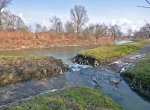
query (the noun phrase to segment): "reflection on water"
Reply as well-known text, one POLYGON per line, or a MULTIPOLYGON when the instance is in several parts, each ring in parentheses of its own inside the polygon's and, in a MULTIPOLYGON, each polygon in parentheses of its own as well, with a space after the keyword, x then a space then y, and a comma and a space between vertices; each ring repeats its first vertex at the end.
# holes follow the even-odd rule
POLYGON ((55 58, 62 59, 64 63, 68 64, 69 66, 72 70, 68 71, 65 75, 66 80, 73 84, 74 85, 83 85, 88 86, 99 89, 105 93, 109 96, 116 102, 124 108, 124 110, 150 110, 150 103, 144 100, 134 92, 133 92, 123 79, 122 79, 118 73, 116 73, 101 69, 102 68, 93 68, 89 66, 85 65, 83 66, 76 64, 73 63, 69 60, 73 57, 81 50, 88 49, 95 47, 96 46, 83 46, 81 47, 68 47, 44 49, 38 49, 22 50, 2 51, 0 51, 0 55, 15 56, 26 56, 30 55, 35 56, 54 56, 55 58), (116 81, 119 83, 118 84, 114 82, 116 81))
POLYGON ((118 45, 126 43, 133 42, 129 40, 119 40, 114 42, 116 43, 114 44, 118 45))
POLYGON ((95 46, 81 46, 83 47, 78 46, 76 47, 57 47, 46 49, 33 49, 17 50, 8 50, 10 51, 4 50, 6 51, 0 50, 0 55, 11 56, 30 56, 28 55, 37 56, 54 56, 55 58, 62 59, 66 64, 68 60, 72 58, 77 54, 78 54, 79 51, 92 48, 97 47, 95 46))

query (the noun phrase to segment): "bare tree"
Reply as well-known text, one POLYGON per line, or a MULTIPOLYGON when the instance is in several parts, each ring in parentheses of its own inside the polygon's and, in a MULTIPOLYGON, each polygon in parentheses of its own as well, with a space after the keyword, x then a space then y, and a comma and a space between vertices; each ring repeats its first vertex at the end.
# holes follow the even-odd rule
POLYGON ((52 30, 53 31, 55 32, 58 33, 62 32, 63 28, 61 19, 56 16, 52 16, 50 19, 50 20, 52 27, 51 26, 52 30))
POLYGON ((136 33, 137 37, 140 38, 144 39, 145 38, 150 38, 150 24, 149 23, 145 23, 147 24, 140 28, 141 29, 137 32, 139 33, 136 33))
POLYGON ((150 24, 146 19, 145 22, 146 23, 144 27, 145 27, 145 30, 147 34, 146 38, 150 38, 150 24))
POLYGON ((106 35, 108 30, 108 27, 104 24, 96 24, 95 27, 95 33, 94 37, 97 39, 100 37, 102 37, 106 35))
POLYGON ((91 32, 89 28, 90 27, 86 27, 86 28, 82 30, 82 36, 80 36, 80 38, 87 39, 92 37, 91 32))
POLYGON ((30 32, 34 31, 32 30, 32 28, 33 30, 32 25, 26 25, 25 27, 25 31, 30 32))
POLYGON ((35 32, 39 33, 42 32, 47 32, 48 30, 46 26, 44 25, 42 26, 41 24, 37 23, 35 25, 35 32))
POLYGON ((67 21, 65 25, 65 29, 67 34, 74 34, 75 32, 73 25, 73 23, 69 21, 67 21))
POLYGON ((133 30, 132 29, 128 29, 127 32, 127 37, 130 39, 133 35, 133 30))
POLYGON ((42 32, 47 32, 47 27, 45 26, 46 25, 42 26, 42 30, 41 28, 42 32))
POLYGON ((89 24, 89 26, 88 26, 82 30, 82 36, 79 37, 86 38, 90 38, 94 37, 95 31, 95 25, 93 24, 89 24))
MULTIPOLYGON (((137 6, 139 7, 146 8, 150 8, 150 6, 137 6)), ((146 0, 145 1, 150 5, 150 1, 146 0)))
POLYGON ((24 22, 19 16, 15 15, 12 13, 8 11, 4 11, 2 15, 2 17, 1 22, 2 20, 1 24, 4 29, 10 31, 21 29, 25 29, 26 27, 24 22))
POLYGON ((71 19, 73 23, 74 27, 76 31, 76 32, 77 37, 80 33, 83 25, 84 26, 88 21, 87 11, 86 11, 84 6, 79 5, 77 6, 78 5, 74 6, 73 10, 72 8, 71 11, 71 19))
POLYGON ((92 38, 94 36, 95 32, 95 28, 94 24, 90 24, 89 27, 89 32, 92 38))
POLYGON ((41 32, 42 26, 40 24, 36 23, 35 26, 35 32, 41 32))
POLYGON ((109 35, 115 38, 114 39, 115 41, 117 37, 121 37, 122 35, 122 33, 120 27, 117 25, 112 26, 112 24, 109 28, 109 35))
POLYGON ((10 4, 12 0, 0 0, 0 30, 2 30, 2 12, 3 14, 2 10, 8 6, 8 4, 10 4))

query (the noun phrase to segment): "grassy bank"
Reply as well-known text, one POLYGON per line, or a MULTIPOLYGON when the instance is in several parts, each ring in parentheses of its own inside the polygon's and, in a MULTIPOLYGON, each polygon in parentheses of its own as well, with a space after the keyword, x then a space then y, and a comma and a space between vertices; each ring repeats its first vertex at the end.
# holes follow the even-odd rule
POLYGON ((84 50, 79 52, 79 55, 77 55, 76 60, 77 63, 82 62, 84 63, 82 64, 89 64, 87 63, 91 62, 91 65, 94 65, 95 63, 102 64, 108 62, 110 62, 118 58, 119 57, 129 54, 139 49, 145 45, 150 41, 148 39, 147 41, 133 42, 120 45, 108 46, 103 46, 96 48, 88 50, 84 50), (90 61, 91 60, 92 60, 94 61, 90 61), (79 58, 79 62, 78 60, 79 58))
POLYGON ((131 68, 122 74, 124 77, 128 79, 129 83, 131 83, 131 86, 136 90, 137 90, 144 95, 149 97, 150 99, 150 56, 148 56, 144 58, 137 62, 133 68, 131 68))
POLYGON ((10 110, 123 110, 109 98, 105 95, 99 91, 88 87, 73 87, 75 88, 71 88, 57 91, 52 93, 48 93, 38 96, 35 97, 31 99, 23 101, 19 103, 14 104, 8 107, 7 109, 10 110))
POLYGON ((63 64, 63 62, 52 57, 28 57, 6 56, 0 56, 0 86, 2 86, 14 83, 27 81, 32 80, 37 80, 46 78, 50 78, 55 76, 59 76, 63 72, 66 70, 67 70, 67 66, 63 64))

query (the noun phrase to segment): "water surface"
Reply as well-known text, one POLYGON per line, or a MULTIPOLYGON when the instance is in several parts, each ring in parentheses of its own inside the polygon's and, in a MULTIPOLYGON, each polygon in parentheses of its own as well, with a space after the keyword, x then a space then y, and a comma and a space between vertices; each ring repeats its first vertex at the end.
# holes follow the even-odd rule
POLYGON ((116 73, 100 68, 93 68, 89 66, 85 65, 80 65, 72 63, 70 59, 76 55, 80 50, 89 49, 94 47, 96 46, 84 46, 80 47, 61 47, 46 49, 37 49, 21 50, 1 51, 0 50, 0 55, 11 56, 25 56, 29 55, 38 56, 54 56, 55 58, 62 59, 64 63, 66 63, 70 66, 71 70, 65 73, 65 77, 68 82, 72 83, 72 85, 77 85, 82 86, 80 85, 87 86, 88 86, 99 89, 113 99, 113 100, 124 108, 124 110, 150 110, 150 103, 133 91, 132 91, 128 85, 119 74, 120 73, 116 73), (120 82, 120 83, 116 85, 111 81, 116 80, 120 82))

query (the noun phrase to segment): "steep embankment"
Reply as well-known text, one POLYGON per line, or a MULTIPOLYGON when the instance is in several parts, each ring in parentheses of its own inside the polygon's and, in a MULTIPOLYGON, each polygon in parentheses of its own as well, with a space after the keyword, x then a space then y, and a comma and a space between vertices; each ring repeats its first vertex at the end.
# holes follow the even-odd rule
POLYGON ((52 57, 12 57, 0 56, 0 86, 2 86, 14 83, 27 81, 32 80, 37 80, 47 78, 49 78, 63 74, 63 72, 67 70, 69 68, 60 60, 56 59, 52 57))

